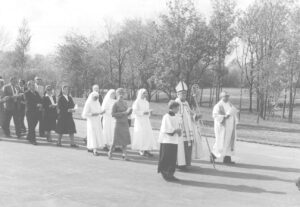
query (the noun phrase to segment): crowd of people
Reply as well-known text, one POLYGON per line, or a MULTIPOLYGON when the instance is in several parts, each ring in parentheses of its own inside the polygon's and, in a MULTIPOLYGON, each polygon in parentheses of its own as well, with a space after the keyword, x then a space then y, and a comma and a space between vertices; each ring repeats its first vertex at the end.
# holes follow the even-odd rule
MULTIPOLYGON (((107 149, 107 157, 112 160, 116 147, 121 148, 123 160, 129 160, 127 153, 127 146, 131 145, 132 150, 137 150, 141 156, 152 157, 152 150, 159 150, 159 158, 158 171, 166 181, 178 181, 174 176, 176 168, 186 171, 191 164, 192 159, 199 159, 203 157, 203 149, 199 122, 201 115, 198 110, 192 110, 186 100, 188 87, 182 80, 176 87, 177 99, 169 101, 168 106, 169 111, 163 116, 159 137, 154 136, 151 125, 150 117, 153 112, 147 100, 147 92, 144 88, 139 90, 136 99, 131 108, 124 99, 126 95, 126 90, 122 88, 108 90, 103 100, 98 85, 94 85, 85 102, 81 115, 86 121, 87 132, 86 139, 87 150, 96 156, 100 155, 98 149, 107 149), (132 138, 129 130, 131 119, 134 119, 132 138)), ((59 95, 55 96, 55 90, 49 85, 43 86, 41 78, 37 77, 26 84, 24 80, 18 80, 14 77, 10 78, 10 82, 6 85, 0 76, 0 121, 5 137, 11 137, 10 122, 13 117, 16 135, 20 139, 27 131, 27 140, 34 145, 37 145, 36 134, 36 128, 39 123, 39 136, 46 138, 48 142, 52 142, 52 132, 58 133, 57 146, 62 146, 62 136, 68 134, 70 138, 70 147, 78 147, 74 140, 76 129, 73 115, 79 107, 74 102, 67 85, 62 86, 59 95), (28 130, 24 122, 26 116, 28 130)), ((231 159, 235 150, 237 116, 238 110, 229 102, 229 94, 222 92, 220 102, 216 104, 213 111, 214 125, 216 140, 210 155, 211 161, 222 157, 225 164, 235 164, 231 159)))

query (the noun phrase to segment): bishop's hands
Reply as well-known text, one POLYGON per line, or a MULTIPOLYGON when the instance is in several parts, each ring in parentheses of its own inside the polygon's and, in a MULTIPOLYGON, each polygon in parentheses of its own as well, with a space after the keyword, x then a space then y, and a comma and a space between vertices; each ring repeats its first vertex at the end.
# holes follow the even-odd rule
POLYGON ((182 135, 182 131, 179 127, 179 129, 177 129, 173 132, 176 134, 178 134, 178 136, 181 136, 182 135))

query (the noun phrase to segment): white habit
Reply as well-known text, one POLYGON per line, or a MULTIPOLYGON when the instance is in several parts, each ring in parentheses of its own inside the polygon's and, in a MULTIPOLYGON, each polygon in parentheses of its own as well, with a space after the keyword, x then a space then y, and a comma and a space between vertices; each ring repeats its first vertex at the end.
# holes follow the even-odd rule
POLYGON ((94 97, 96 97, 100 95, 96 92, 92 92, 89 96, 86 102, 82 113, 82 117, 86 119, 87 119, 87 148, 90 149, 95 149, 100 148, 105 146, 105 144, 103 138, 102 128, 100 122, 101 124, 101 119, 100 115, 96 116, 92 116, 92 114, 97 113, 101 113, 101 106, 98 100, 94 100, 94 97))
POLYGON ((105 112, 103 115, 103 135, 105 144, 111 146, 113 141, 114 133, 114 126, 115 120, 112 116, 112 108, 116 100, 111 98, 111 94, 115 93, 115 91, 116 90, 112 89, 110 90, 109 90, 104 98, 102 106, 102 110, 105 110, 105 112))
POLYGON ((147 98, 142 98, 143 93, 147 92, 146 91, 145 89, 140 89, 138 93, 137 98, 133 105, 133 118, 135 119, 134 123, 133 136, 132 145, 132 149, 137 150, 143 151, 154 150, 158 148, 156 140, 153 133, 149 117, 150 117, 150 114, 149 103, 146 99, 147 98), (148 112, 148 116, 143 113, 148 112))
POLYGON ((238 110, 229 102, 226 103, 222 100, 220 100, 214 107, 212 115, 214 120, 215 143, 212 151, 214 155, 218 158, 225 156, 230 156, 234 155, 235 150, 236 132, 236 126, 238 122, 238 120, 237 116, 238 110), (231 115, 226 119, 225 118, 227 114, 231 115))

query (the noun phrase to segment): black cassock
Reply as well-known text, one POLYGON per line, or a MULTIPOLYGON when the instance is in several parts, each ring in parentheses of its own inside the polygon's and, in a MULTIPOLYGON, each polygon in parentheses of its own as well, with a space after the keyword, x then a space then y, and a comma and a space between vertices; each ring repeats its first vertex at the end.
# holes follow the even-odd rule
MULTIPOLYGON (((44 125, 43 129, 46 131, 55 131, 56 129, 57 111, 56 107, 54 108, 49 106, 53 105, 52 104, 49 96, 44 96, 43 99, 43 104, 44 112, 43 121, 44 125)), ((52 96, 54 103, 56 103, 56 97, 54 96, 52 96)))
POLYGON ((68 100, 62 95, 61 94, 58 98, 58 102, 57 109, 58 115, 56 127, 56 132, 59 134, 72 134, 76 133, 76 129, 75 124, 73 118, 73 116, 71 112, 68 112, 68 109, 73 109, 75 105, 71 96, 68 96, 68 100))

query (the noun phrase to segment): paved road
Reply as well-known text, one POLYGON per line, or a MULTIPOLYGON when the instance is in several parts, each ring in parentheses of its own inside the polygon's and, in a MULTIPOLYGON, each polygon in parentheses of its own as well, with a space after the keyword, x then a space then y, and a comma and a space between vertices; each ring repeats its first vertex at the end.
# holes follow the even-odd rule
MULTIPOLYGON (((294 181, 296 177, 300 177, 300 150, 296 149, 238 142, 238 151, 235 159, 238 164, 232 167, 219 164, 216 171, 206 160, 195 161, 189 173, 177 172, 176 176, 183 181, 177 183, 166 183, 156 172, 157 156, 153 159, 140 158, 135 152, 130 152, 131 162, 121 161, 118 156, 113 160, 108 160, 106 156, 95 157, 87 153, 84 148, 72 149, 65 147, 59 148, 42 140, 38 146, 29 145, 25 140, 7 139, 0 140, 0 207, 7 207, 112 207, 116 206, 145 207, 203 206, 257 207, 300 207, 300 193, 296 188, 294 181)), ((84 133, 83 128, 79 133, 84 133)))

